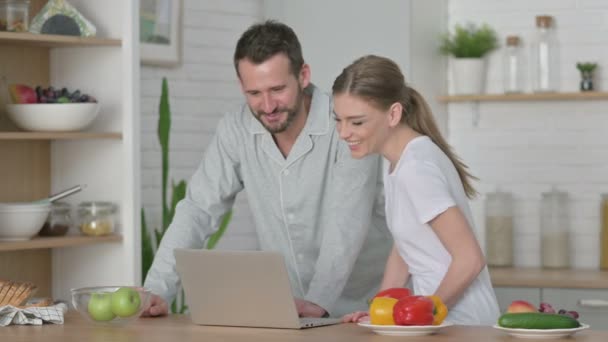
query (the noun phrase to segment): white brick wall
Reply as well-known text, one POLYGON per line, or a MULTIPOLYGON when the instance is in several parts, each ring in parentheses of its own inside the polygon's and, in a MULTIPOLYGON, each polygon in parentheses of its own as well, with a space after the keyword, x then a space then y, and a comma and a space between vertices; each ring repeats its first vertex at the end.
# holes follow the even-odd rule
MULTIPOLYGON (((169 84, 170 102, 172 114, 172 124, 170 140, 170 181, 188 180, 197 167, 203 152, 214 132, 218 121, 224 113, 238 106, 242 99, 232 62, 232 56, 236 42, 241 34, 248 26, 262 18, 262 0, 233 0, 229 1, 215 0, 183 0, 183 53, 182 64, 176 68, 142 66, 141 72, 142 150, 142 204, 146 211, 146 217, 149 227, 159 227, 161 220, 161 155, 157 134, 158 107, 161 89, 161 78, 167 77, 169 84)), ((251 215, 243 193, 237 199, 232 222, 226 234, 220 242, 218 248, 247 249, 256 248, 257 243, 251 222, 251 215)))
MULTIPOLYGON (((516 235, 515 248, 515 264, 521 266, 540 266, 540 193, 548 191, 554 186, 570 194, 571 241, 573 266, 581 268, 596 268, 599 264, 599 209, 600 193, 608 193, 608 101, 509 102, 480 103, 478 107, 480 118, 478 127, 473 125, 474 104, 449 104, 449 139, 455 149, 481 180, 478 187, 482 194, 495 190, 497 186, 514 194, 516 235)), ((597 61, 599 65, 596 75, 595 85, 601 90, 608 89, 605 70, 608 66, 608 0, 451 0, 449 4, 449 28, 458 23, 488 23, 497 31, 503 46, 505 37, 512 34, 520 35, 528 52, 528 45, 535 31, 535 15, 547 14, 554 16, 560 48, 561 91, 578 91, 579 75, 575 67, 576 61, 597 61)), ((487 93, 502 93, 502 48, 489 57, 488 66, 487 93)), ((477 227, 483 240, 483 195, 473 202, 477 227)), ((528 81, 526 89, 531 89, 528 81)))

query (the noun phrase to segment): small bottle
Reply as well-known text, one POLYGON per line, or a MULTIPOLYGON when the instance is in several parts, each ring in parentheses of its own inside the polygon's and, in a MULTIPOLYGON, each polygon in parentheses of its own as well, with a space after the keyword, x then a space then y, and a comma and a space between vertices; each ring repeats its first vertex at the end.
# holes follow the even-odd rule
POLYGON ((570 264, 569 200, 567 193, 559 191, 554 188, 551 192, 542 193, 541 210, 541 262, 543 267, 552 268, 568 268, 570 264))
POLYGON ((551 92, 557 90, 558 74, 558 42, 553 27, 553 18, 550 16, 537 16, 536 19, 537 32, 531 44, 532 48, 531 54, 532 58, 532 83, 534 92, 551 92))
POLYGON ((600 268, 604 270, 608 270, 608 194, 603 194, 602 197, 600 219, 601 219, 600 242, 600 268))
POLYGON ((486 250, 486 261, 489 266, 504 266, 502 267, 512 266, 513 262, 513 200, 511 193, 497 191, 486 195, 485 206, 486 250))
POLYGON ((71 207, 69 203, 61 202, 56 202, 51 205, 51 210, 47 219, 39 233, 39 235, 44 236, 62 236, 66 234, 72 225, 71 211, 71 207))
POLYGON ((503 63, 503 73, 504 93, 519 93, 523 92, 523 58, 522 49, 520 43, 520 38, 517 36, 508 36, 506 39, 506 45, 503 63))
POLYGON ((107 235, 113 233, 115 229, 115 215, 117 210, 117 206, 110 202, 84 202, 79 204, 78 209, 79 226, 82 233, 86 235, 95 236, 107 235))

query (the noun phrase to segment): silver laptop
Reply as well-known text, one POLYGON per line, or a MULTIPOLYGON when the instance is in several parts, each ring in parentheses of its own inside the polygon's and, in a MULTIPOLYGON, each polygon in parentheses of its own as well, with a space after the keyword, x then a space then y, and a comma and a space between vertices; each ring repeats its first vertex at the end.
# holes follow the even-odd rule
POLYGON ((188 249, 176 249, 174 253, 176 260, 177 271, 181 279, 192 321, 196 324, 207 325, 299 329, 340 323, 340 319, 328 318, 299 318, 297 312, 283 256, 279 253, 260 251, 228 251, 188 249))

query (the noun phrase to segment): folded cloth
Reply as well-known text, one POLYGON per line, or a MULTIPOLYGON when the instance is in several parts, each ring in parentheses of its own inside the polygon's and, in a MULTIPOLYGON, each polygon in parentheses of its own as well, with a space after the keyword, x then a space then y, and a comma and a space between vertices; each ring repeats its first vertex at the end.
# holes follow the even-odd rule
POLYGON ((0 307, 0 326, 17 325, 42 325, 43 323, 62 324, 64 323, 64 315, 67 311, 68 307, 65 303, 59 303, 54 305, 45 307, 39 307, 19 308, 9 305, 0 307))

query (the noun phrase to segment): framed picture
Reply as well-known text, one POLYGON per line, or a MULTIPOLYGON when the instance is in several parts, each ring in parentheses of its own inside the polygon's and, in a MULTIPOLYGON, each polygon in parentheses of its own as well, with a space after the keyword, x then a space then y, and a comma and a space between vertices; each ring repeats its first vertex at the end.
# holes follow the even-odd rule
POLYGON ((140 51, 142 64, 169 66, 175 66, 180 64, 181 54, 181 6, 182 0, 140 0, 140 51))

